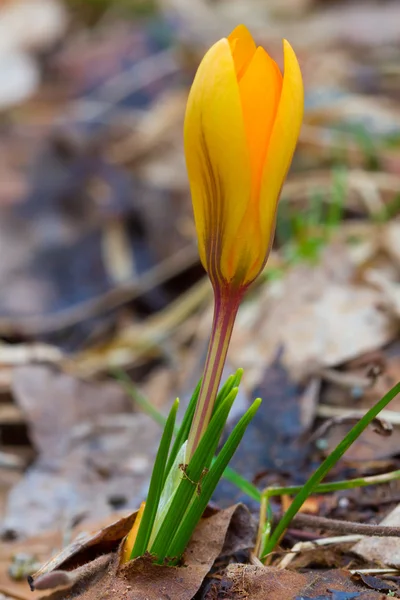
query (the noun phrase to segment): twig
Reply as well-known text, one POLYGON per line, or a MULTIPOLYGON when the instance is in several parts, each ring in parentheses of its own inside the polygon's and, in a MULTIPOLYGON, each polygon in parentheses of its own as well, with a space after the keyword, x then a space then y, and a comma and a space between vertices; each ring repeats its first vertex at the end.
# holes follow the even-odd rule
MULTIPOLYGON (((317 416, 322 417, 361 418, 367 413, 367 409, 352 409, 342 408, 334 406, 321 404, 317 409, 317 416)), ((379 414, 379 417, 392 424, 396 425, 400 425, 400 413, 396 411, 383 409, 379 414)))
MULTIPOLYGON (((261 498, 259 527, 256 545, 256 552, 258 555, 263 544, 263 537, 270 536, 271 524, 267 518, 267 512, 269 499, 274 496, 291 495, 301 493, 305 485, 301 486, 270 487, 263 490, 261 494, 261 498)), ((400 478, 400 469, 389 473, 334 482, 320 483, 314 488, 312 493, 328 493, 340 490, 351 489, 372 485, 386 483, 396 480, 400 478)))
POLYGON ((98 87, 93 95, 95 102, 88 102, 85 100, 78 100, 69 104, 69 118, 80 121, 85 121, 95 119, 104 118, 104 114, 113 109, 128 96, 145 88, 162 78, 173 75, 180 69, 173 50, 167 49, 151 55, 136 63, 130 68, 109 78, 105 83, 98 87))
POLYGON ((253 552, 251 552, 249 557, 249 561, 251 565, 264 568, 264 565, 259 559, 253 552))
POLYGON ((97 316, 110 310, 115 309, 135 299, 179 273, 195 265, 198 261, 197 249, 191 245, 184 248, 171 257, 156 266, 143 275, 140 279, 128 282, 107 292, 101 296, 83 302, 75 306, 52 314, 22 317, 0 317, 0 331, 2 335, 9 335, 16 334, 29 336, 61 330, 80 322, 90 317, 97 316))
MULTIPOLYGON (((308 438, 308 442, 312 443, 319 439, 324 437, 334 426, 345 424, 353 424, 359 421, 359 417, 350 415, 343 416, 333 417, 327 420, 308 438)), ((376 433, 386 436, 391 434, 393 430, 392 423, 386 421, 380 417, 377 417, 372 420, 370 424, 374 429, 376 433)))
POLYGON ((370 536, 385 537, 400 537, 400 527, 392 527, 379 525, 360 523, 331 519, 323 517, 299 513, 293 518, 292 523, 298 526, 303 526, 346 534, 354 534, 370 536))
POLYGON ((349 570, 349 573, 354 574, 360 573, 361 574, 379 575, 386 574, 394 574, 399 573, 399 569, 397 568, 392 568, 386 567, 388 568, 371 568, 361 569, 349 570))
POLYGON ((360 375, 350 372, 344 372, 329 368, 323 368, 318 372, 318 376, 322 378, 325 381, 333 383, 343 388, 360 388, 363 390, 371 389, 375 384, 377 379, 382 371, 380 367, 376 365, 371 365, 371 366, 364 375, 360 375))
POLYGON ((279 569, 285 569, 293 561, 297 554, 304 552, 310 552, 320 548, 338 544, 350 543, 354 544, 356 542, 362 540, 362 535, 352 535, 338 536, 320 539, 310 542, 299 542, 293 546, 291 550, 284 555, 278 566, 279 569))

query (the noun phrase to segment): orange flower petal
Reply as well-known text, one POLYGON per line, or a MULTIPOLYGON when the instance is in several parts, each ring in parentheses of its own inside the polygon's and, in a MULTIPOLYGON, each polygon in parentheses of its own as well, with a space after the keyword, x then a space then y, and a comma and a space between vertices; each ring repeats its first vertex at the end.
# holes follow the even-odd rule
POLYGON ((227 241, 230 246, 229 263, 230 276, 247 283, 255 278, 261 269, 265 261, 265 245, 260 225, 259 210, 261 179, 265 158, 279 103, 282 86, 282 76, 277 65, 268 55, 263 48, 258 47, 239 85, 252 173, 252 185, 251 198, 235 238, 227 241))
POLYGON ((258 195, 261 179, 262 169, 278 106, 282 87, 282 76, 275 62, 268 55, 262 47, 258 47, 239 84, 247 142, 249 150, 252 173, 253 187, 253 198, 258 195))
POLYGON ((259 204, 259 216, 264 247, 263 252, 267 254, 273 234, 276 211, 281 189, 290 166, 299 135, 303 116, 304 97, 302 77, 297 58, 290 44, 285 39, 283 43, 284 51, 284 71, 282 91, 276 116, 268 147, 264 164, 259 204))
POLYGON ((226 240, 231 240, 235 238, 248 204, 251 185, 250 167, 239 91, 234 64, 228 40, 224 38, 218 42, 207 52, 200 65, 196 75, 189 95, 185 119, 184 134, 185 153, 193 204, 196 227, 198 235, 200 257, 210 276, 215 276, 217 269, 222 277, 227 258, 226 240))
POLYGON ((238 25, 227 38, 230 44, 237 76, 240 79, 244 73, 256 50, 256 45, 248 29, 243 25, 238 25))

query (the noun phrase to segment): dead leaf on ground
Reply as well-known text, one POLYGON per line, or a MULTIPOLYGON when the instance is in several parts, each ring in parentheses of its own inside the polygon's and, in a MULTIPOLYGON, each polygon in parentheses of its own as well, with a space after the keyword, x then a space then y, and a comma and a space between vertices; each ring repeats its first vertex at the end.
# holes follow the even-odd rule
POLYGON ((46 585, 46 578, 51 573, 55 571, 66 570, 73 570, 86 564, 86 563, 95 559, 102 554, 115 551, 122 539, 125 537, 132 527, 136 518, 137 510, 126 517, 123 517, 99 530, 92 534, 83 532, 70 544, 47 562, 32 576, 31 583, 32 588, 37 589, 48 589, 56 586, 49 584, 46 585))
POLYGON ((161 433, 160 426, 144 414, 132 414, 132 403, 116 382, 102 383, 92 383, 81 381, 45 366, 35 366, 16 368, 14 383, 15 398, 26 413, 32 438, 39 452, 39 456, 20 481, 10 492, 2 530, 26 536, 50 529, 67 527, 75 518, 98 518, 110 514, 116 507, 132 509, 140 503, 145 495, 157 446, 161 433))
MULTIPOLYGON (((188 546, 183 559, 184 564, 180 567, 169 567, 154 565, 149 557, 142 557, 121 566, 119 562, 119 553, 113 552, 106 569, 104 553, 101 560, 95 557, 94 563, 82 563, 77 555, 72 554, 68 560, 76 558, 75 565, 79 570, 69 576, 72 585, 68 591, 68 598, 86 600, 98 598, 125 598, 129 600, 143 600, 143 598, 158 600, 166 594, 175 600, 191 600, 199 588, 214 562, 221 553, 225 555, 243 548, 247 548, 253 543, 254 529, 249 529, 250 515, 243 505, 236 505, 201 520, 188 546), (242 524, 249 535, 240 531, 242 524)), ((57 560, 48 562, 32 579, 32 586, 44 588, 47 580, 51 584, 68 583, 68 575, 62 578, 63 569, 67 564, 57 560), (52 580, 51 575, 54 565, 56 569, 56 578, 52 580)), ((118 536, 123 537, 129 530, 131 522, 124 520, 118 524, 118 536)), ((48 599, 62 598, 56 590, 48 599)), ((99 532, 100 542, 104 542, 104 532, 99 532)), ((82 559, 82 547, 79 551, 82 559)), ((109 533, 105 539, 108 543, 109 533)))
POLYGON ((350 573, 339 569, 323 571, 315 571, 311 570, 305 573, 294 572, 287 570, 280 570, 275 567, 263 567, 239 564, 231 564, 214 582, 205 599, 212 600, 219 597, 234 600, 238 600, 242 598, 248 598, 252 600, 264 600, 268 598, 275 600, 326 600, 348 600, 352 598, 362 600, 382 600, 382 594, 371 590, 365 592, 365 587, 359 585, 352 581, 350 573))
POLYGON ((27 576, 32 574, 32 571, 21 573, 21 577, 16 579, 9 574, 13 566, 15 558, 22 555, 31 557, 35 563, 43 564, 37 573, 42 573, 51 566, 55 569, 68 564, 68 558, 73 564, 80 558, 84 559, 95 558, 104 551, 108 551, 112 548, 116 548, 122 536, 124 536, 135 518, 136 512, 122 516, 116 521, 116 512, 104 519, 78 525, 68 534, 75 537, 74 541, 55 555, 58 549, 62 548, 66 537, 59 529, 50 531, 22 541, 5 542, 0 547, 0 593, 5 593, 16 599, 36 600, 43 592, 36 591, 32 592, 27 584, 27 576), (112 540, 117 540, 113 545, 112 540))
POLYGON ((2 542, 0 545, 0 592, 14 599, 35 600, 42 594, 37 592, 31 592, 27 583, 27 575, 32 573, 23 573, 21 579, 16 580, 10 576, 10 570, 16 557, 22 554, 26 557, 30 556, 36 563, 41 563, 48 559, 51 554, 61 547, 62 543, 62 536, 61 532, 51 531, 28 539, 29 543, 25 540, 22 542, 2 542))
POLYGON ((305 376, 324 366, 333 366, 344 362, 365 352, 382 347, 397 335, 397 328, 392 317, 380 309, 383 294, 364 284, 355 282, 356 269, 349 249, 344 245, 332 245, 326 248, 321 263, 312 267, 304 264, 296 265, 280 280, 263 288, 256 297, 256 303, 249 298, 239 312, 237 326, 232 337, 230 357, 234 364, 243 367, 246 373, 246 383, 257 384, 265 365, 271 362, 279 346, 284 348, 283 363, 291 375, 297 378, 305 376))
MULTIPOLYGON (((365 560, 383 566, 400 567, 400 539, 392 537, 385 538, 373 537, 366 537, 353 547, 353 551, 355 552, 365 560)), ((388 527, 396 527, 400 526, 400 505, 398 505, 390 514, 381 521, 380 525, 384 525, 388 527)))
POLYGON ((356 573, 352 576, 354 581, 362 581, 364 585, 374 590, 379 591, 383 593, 393 592, 397 589, 394 585, 384 581, 381 578, 363 573, 356 573))
MULTIPOLYGON (((367 412, 381 398, 400 380, 400 358, 399 353, 400 349, 396 343, 384 351, 388 356, 381 356, 385 363, 383 367, 384 371, 377 379, 374 385, 369 388, 362 390, 356 386, 348 387, 343 387, 332 385, 328 385, 322 395, 322 406, 334 405, 340 414, 340 406, 346 413, 353 409, 367 412)), ((369 426, 346 452, 345 461, 370 461, 381 460, 398 454, 400 439, 400 427, 394 426, 384 440, 375 427, 369 426)), ((327 454, 332 451, 348 432, 353 424, 349 421, 340 422, 340 416, 338 416, 339 422, 332 426, 323 437, 324 451, 327 454)), ((387 408, 394 413, 400 412, 400 399, 397 395, 387 408)), ((350 363, 346 372, 352 372, 350 363)), ((353 372, 361 372, 355 368, 353 372)))
POLYGON ((28 422, 33 444, 40 454, 42 459, 52 462, 62 457, 68 449, 73 428, 81 425, 86 421, 91 421, 95 416, 106 415, 114 415, 120 413, 131 413, 133 409, 132 402, 119 383, 110 381, 97 383, 80 380, 47 366, 39 365, 29 365, 14 369, 13 377, 12 390, 16 403, 21 407, 28 422))

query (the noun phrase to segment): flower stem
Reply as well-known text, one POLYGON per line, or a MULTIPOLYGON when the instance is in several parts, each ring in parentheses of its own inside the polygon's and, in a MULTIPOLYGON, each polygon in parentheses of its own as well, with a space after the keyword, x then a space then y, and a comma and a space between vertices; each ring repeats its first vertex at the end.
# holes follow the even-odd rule
POLYGON ((188 463, 197 447, 199 442, 207 427, 212 415, 215 400, 220 382, 233 327, 244 289, 232 291, 231 287, 221 289, 215 289, 214 298, 214 314, 211 334, 201 388, 188 439, 186 458, 188 463))

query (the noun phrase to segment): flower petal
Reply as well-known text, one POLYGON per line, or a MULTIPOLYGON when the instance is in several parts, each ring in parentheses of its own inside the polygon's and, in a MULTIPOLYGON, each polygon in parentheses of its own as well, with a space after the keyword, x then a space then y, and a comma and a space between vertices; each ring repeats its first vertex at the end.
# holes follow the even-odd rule
POLYGON ((253 184, 253 198, 258 196, 261 179, 262 170, 279 102, 282 86, 282 76, 277 65, 268 55, 262 47, 258 47, 239 84, 247 142, 249 150, 253 184))
POLYGON ((250 33, 246 27, 241 24, 234 29, 228 37, 235 65, 236 74, 239 80, 244 73, 256 50, 256 45, 250 33))
POLYGON ((200 64, 189 95, 185 119, 184 134, 185 152, 201 259, 211 278, 224 271, 224 265, 227 259, 226 240, 231 241, 235 237, 247 206, 250 194, 251 180, 250 170, 239 90, 229 42, 225 37, 210 48, 200 64))
POLYGON ((270 139, 263 170, 259 209, 261 230, 264 242, 264 250, 266 255, 272 240, 277 204, 282 186, 290 166, 299 135, 303 116, 304 98, 302 76, 296 55, 288 42, 284 39, 283 43, 284 51, 284 71, 282 91, 274 125, 270 139))
POLYGON ((256 277, 262 268, 266 258, 265 239, 261 229, 259 213, 260 192, 261 180, 265 157, 277 112, 282 86, 282 76, 276 63, 268 55, 263 48, 258 47, 239 85, 252 175, 252 187, 251 200, 248 205, 236 237, 230 241, 231 246, 230 255, 230 267, 231 275, 236 274, 236 279, 242 283, 247 283, 256 277))

